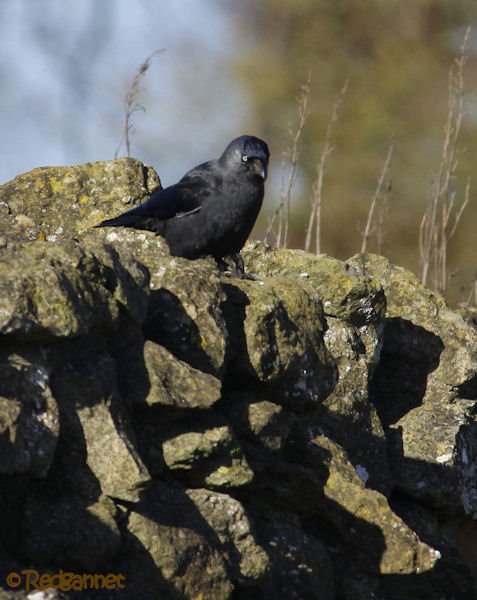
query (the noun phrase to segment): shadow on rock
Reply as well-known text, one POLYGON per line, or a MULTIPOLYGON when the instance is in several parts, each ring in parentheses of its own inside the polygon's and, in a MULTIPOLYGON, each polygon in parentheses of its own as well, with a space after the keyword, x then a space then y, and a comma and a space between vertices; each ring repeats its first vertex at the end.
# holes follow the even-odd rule
POLYGON ((244 387, 256 382, 255 373, 248 354, 244 325, 246 317, 246 307, 250 304, 250 300, 246 293, 236 286, 231 284, 226 284, 223 286, 226 294, 226 300, 223 304, 222 309, 229 334, 226 347, 225 364, 227 365, 226 376, 224 382, 224 388, 233 387, 236 380, 239 379, 243 381, 244 387))
MULTIPOLYGON (((156 480, 151 487, 143 493, 139 503, 132 505, 125 505, 126 514, 121 526, 124 544, 116 562, 118 569, 125 574, 130 594, 134 589, 134 597, 147 599, 152 597, 177 598, 192 598, 200 594, 205 598, 228 599, 233 588, 227 570, 227 566, 220 552, 221 544, 215 531, 211 528, 182 488, 175 484, 165 484, 156 480)), ((126 593, 123 597, 132 597, 126 593)))
POLYGON ((204 350, 204 340, 197 325, 184 308, 180 299, 174 293, 164 288, 151 291, 151 298, 149 315, 144 324, 143 328, 146 338, 151 340, 163 346, 178 358, 195 368, 214 375, 216 371, 209 356, 204 350))
POLYGON ((445 346, 439 337, 406 319, 396 317, 386 319, 380 360, 371 382, 369 393, 370 399, 375 406, 382 423, 385 428, 396 422, 409 411, 421 405, 426 391, 428 376, 438 367, 440 356, 445 346))

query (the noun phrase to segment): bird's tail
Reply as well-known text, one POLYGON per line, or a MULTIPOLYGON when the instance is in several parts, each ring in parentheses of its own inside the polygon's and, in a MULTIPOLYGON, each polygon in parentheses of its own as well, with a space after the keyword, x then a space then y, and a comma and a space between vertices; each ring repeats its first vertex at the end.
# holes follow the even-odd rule
POLYGON ((134 227, 138 219, 135 215, 124 214, 117 217, 109 219, 104 220, 94 227, 110 227, 123 226, 128 227, 126 226, 134 227))
POLYGON ((94 227, 129 227, 142 230, 148 230, 163 235, 165 230, 165 223, 157 219, 139 214, 126 213, 111 219, 104 220, 94 227))

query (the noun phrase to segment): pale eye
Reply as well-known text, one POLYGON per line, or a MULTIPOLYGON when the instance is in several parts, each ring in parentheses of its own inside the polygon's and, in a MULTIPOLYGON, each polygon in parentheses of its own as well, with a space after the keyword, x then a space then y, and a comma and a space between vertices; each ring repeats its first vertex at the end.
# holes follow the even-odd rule
POLYGON ((242 155, 242 162, 246 163, 248 160, 248 156, 246 155, 242 155))

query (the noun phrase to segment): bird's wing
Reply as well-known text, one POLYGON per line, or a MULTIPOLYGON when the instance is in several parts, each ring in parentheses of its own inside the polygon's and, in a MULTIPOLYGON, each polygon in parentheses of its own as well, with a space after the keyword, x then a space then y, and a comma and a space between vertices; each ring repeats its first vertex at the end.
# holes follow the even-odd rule
POLYGON ((215 195, 220 188, 221 174, 217 161, 213 160, 202 164, 192 169, 177 183, 154 193, 146 202, 114 218, 103 221, 97 226, 127 226, 152 230, 162 232, 161 222, 176 218, 186 217, 200 211, 204 202, 211 196, 215 195))
POLYGON ((128 214, 155 218, 159 220, 167 220, 176 217, 183 217, 198 212, 201 208, 203 201, 214 192, 217 186, 216 161, 209 161, 192 169, 177 183, 152 195, 145 203, 131 210, 128 214))

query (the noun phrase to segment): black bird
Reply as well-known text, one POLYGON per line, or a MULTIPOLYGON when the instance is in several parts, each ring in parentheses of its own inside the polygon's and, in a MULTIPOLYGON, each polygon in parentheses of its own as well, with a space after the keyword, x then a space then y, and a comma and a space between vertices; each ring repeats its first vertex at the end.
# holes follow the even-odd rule
POLYGON ((172 255, 193 259, 211 255, 218 261, 229 255, 237 254, 243 247, 254 225, 262 204, 269 157, 269 151, 266 143, 256 137, 244 135, 232 141, 218 159, 208 161, 187 172, 179 182, 156 192, 144 203, 115 218, 103 221, 97 226, 123 226, 153 231, 165 237, 172 255))

